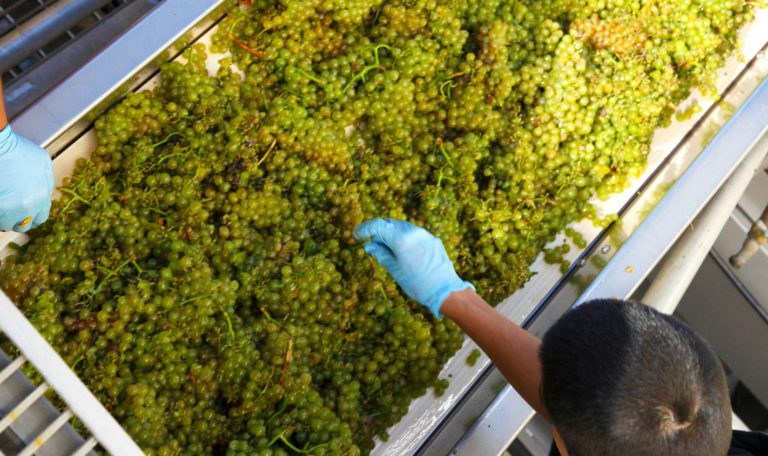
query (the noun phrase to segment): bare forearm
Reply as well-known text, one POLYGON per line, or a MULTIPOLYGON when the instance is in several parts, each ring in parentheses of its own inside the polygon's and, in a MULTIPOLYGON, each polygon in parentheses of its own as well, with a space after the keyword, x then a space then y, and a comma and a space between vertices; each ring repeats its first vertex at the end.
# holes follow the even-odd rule
POLYGON ((4 102, 2 82, 0 79, 0 131, 4 129, 8 125, 4 102))
POLYGON ((548 418, 540 399, 541 369, 539 354, 540 340, 513 323, 496 311, 474 292, 469 289, 452 293, 441 306, 442 313, 460 326, 469 337, 473 339, 490 358, 507 380, 535 411, 548 418))

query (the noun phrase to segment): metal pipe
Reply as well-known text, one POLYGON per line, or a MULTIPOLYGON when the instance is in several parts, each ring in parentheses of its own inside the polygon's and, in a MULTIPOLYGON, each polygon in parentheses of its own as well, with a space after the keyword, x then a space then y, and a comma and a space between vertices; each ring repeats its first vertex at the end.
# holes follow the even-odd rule
POLYGON ((96 10, 107 4, 111 0, 61 0, 44 10, 15 30, 0 38, 0 72, 4 73, 18 64, 38 49, 42 48, 52 40, 61 35, 96 10))
POLYGON ((664 263, 660 266, 652 284, 644 295, 641 301, 663 313, 672 314, 704 261, 738 202, 758 169, 766 154, 766 149, 762 147, 754 147, 753 149, 708 204, 690 225, 690 229, 686 230, 666 256, 664 263))
POLYGON ((750 258, 760 249, 760 247, 768 242, 768 204, 759 219, 753 223, 740 251, 730 257, 729 262, 733 268, 738 269, 745 265, 750 258))

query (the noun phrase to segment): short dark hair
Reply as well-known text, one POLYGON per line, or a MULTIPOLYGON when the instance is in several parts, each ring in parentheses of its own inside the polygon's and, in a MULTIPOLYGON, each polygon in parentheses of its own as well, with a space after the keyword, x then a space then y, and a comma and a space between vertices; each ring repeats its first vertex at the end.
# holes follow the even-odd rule
POLYGON ((641 304, 617 300, 598 300, 589 302, 570 310, 560 318, 544 336, 540 350, 542 369, 542 401, 571 456, 634 455, 642 456, 687 455, 726 455, 731 441, 731 411, 724 369, 709 345, 682 321, 641 304))

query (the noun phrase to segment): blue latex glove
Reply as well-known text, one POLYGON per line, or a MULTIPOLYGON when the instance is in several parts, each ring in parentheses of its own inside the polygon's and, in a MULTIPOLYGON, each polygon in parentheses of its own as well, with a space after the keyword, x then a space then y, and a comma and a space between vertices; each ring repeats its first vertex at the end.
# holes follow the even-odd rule
POLYGON ((378 263, 385 267, 407 295, 429 309, 434 315, 441 317, 440 307, 446 298, 453 292, 470 288, 474 290, 473 285, 461 279, 457 274, 440 240, 424 229, 403 221, 384 219, 375 219, 362 224, 355 229, 355 234, 358 239, 372 239, 364 247, 365 251, 376 259, 378 263))
POLYGON ((51 203, 51 197, 54 185, 52 160, 45 150, 26 139, 15 134, 9 125, 0 132, 0 231, 12 231, 25 232, 40 225, 48 219, 51 203))

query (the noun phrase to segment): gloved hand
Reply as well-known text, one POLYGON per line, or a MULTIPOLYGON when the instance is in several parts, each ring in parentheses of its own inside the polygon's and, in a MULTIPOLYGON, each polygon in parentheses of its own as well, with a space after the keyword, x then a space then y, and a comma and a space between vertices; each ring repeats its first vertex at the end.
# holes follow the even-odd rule
POLYGON ((470 288, 474 290, 473 285, 461 279, 457 274, 440 240, 424 229, 403 221, 384 219, 374 219, 362 224, 355 229, 355 234, 358 239, 371 239, 364 247, 365 251, 376 259, 378 263, 385 267, 407 295, 429 309, 434 315, 441 317, 440 307, 445 299, 453 292, 470 288))
POLYGON ((51 197, 54 186, 52 160, 45 150, 26 139, 16 135, 8 125, 0 134, 0 231, 12 231, 25 232, 40 225, 48 219, 51 204, 51 197))

